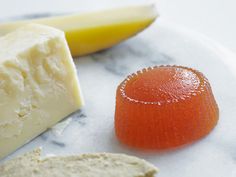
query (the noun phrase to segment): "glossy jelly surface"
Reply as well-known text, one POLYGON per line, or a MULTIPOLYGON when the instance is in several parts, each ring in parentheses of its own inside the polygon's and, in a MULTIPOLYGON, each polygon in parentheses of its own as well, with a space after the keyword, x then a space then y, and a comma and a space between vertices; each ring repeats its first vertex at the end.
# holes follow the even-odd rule
POLYGON ((154 69, 150 72, 144 72, 131 79, 127 85, 126 83, 125 91, 126 95, 131 98, 139 101, 150 102, 156 102, 160 101, 161 102, 170 100, 183 98, 195 91, 199 87, 200 81, 196 74, 186 69, 180 68, 175 68, 175 69, 168 67, 161 67, 157 69, 154 69))
POLYGON ((161 66, 141 70, 134 74, 130 75, 118 86, 116 100, 115 123, 115 129, 117 137, 121 142, 134 147, 146 149, 166 149, 186 144, 198 139, 208 134, 214 127, 218 121, 219 113, 218 107, 211 90, 210 84, 203 74, 190 68, 179 66, 161 66))

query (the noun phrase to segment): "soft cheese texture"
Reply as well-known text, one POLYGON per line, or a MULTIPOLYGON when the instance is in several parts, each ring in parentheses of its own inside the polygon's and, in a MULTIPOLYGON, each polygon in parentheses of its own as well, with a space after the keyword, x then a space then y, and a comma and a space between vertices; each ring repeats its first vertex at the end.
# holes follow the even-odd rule
POLYGON ((151 164, 141 159, 135 157, 129 156, 122 154, 100 153, 87 154, 67 156, 59 156, 43 158, 40 158, 40 149, 37 149, 34 151, 26 154, 22 156, 15 159, 11 160, 0 166, 0 177, 49 177, 53 176, 60 177, 68 177, 66 176, 75 177, 153 177, 158 170, 151 164))
POLYGON ((71 113, 80 108, 83 104, 79 87, 76 70, 68 47, 63 32, 53 28, 41 25, 33 24, 21 28, 0 38, 0 158, 5 156, 41 133, 71 113))

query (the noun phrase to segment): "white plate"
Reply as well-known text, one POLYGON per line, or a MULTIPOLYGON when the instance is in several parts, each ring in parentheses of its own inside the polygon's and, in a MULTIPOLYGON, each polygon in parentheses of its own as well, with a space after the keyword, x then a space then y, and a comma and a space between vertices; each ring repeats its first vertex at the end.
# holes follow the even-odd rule
POLYGON ((111 49, 88 56, 75 59, 75 61, 83 91, 86 105, 81 111, 71 116, 71 120, 61 135, 56 134, 51 131, 46 132, 13 154, 14 156, 20 153, 28 151, 39 146, 43 147, 44 154, 65 154, 91 152, 119 152, 137 156, 145 159, 153 163, 160 168, 159 177, 208 177, 212 176, 217 177, 236 177, 236 131, 235 127, 236 123, 236 94, 235 63, 236 57, 231 52, 214 42, 201 35, 180 28, 164 22, 159 21, 150 28, 141 34, 111 49), (114 118, 115 98, 116 87, 124 79, 126 75, 145 67, 163 64, 174 64, 188 66, 198 69, 205 74, 210 81, 214 93, 220 109, 220 119, 217 126, 210 135, 203 139, 185 147, 177 150, 165 152, 154 152, 150 153, 138 151, 128 148, 118 142, 114 134, 113 122, 114 118))

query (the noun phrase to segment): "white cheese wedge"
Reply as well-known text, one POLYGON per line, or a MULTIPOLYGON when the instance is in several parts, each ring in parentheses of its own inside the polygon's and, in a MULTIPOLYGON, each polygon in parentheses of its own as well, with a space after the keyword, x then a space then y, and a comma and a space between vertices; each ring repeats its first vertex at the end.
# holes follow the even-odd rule
POLYGON ((76 110, 80 108, 83 104, 83 100, 81 96, 76 69, 74 64, 63 32, 54 28, 36 24, 32 24, 21 28, 0 38, 0 159, 18 148, 76 110))
POLYGON ((155 173, 159 170, 153 165, 144 160, 131 156, 123 154, 103 153, 97 153, 77 155, 63 156, 58 156, 42 158, 40 155, 40 149, 34 151, 12 160, 11 160, 0 166, 0 176, 3 177, 61 177, 127 177, 154 177, 155 173))

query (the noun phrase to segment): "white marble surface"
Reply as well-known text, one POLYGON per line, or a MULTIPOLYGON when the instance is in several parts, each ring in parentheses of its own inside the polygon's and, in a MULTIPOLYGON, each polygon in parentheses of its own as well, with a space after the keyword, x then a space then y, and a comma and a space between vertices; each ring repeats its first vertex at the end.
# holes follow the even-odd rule
POLYGON ((71 116, 69 123, 61 135, 50 130, 29 143, 9 157, 10 158, 39 146, 43 147, 44 154, 65 154, 91 152, 114 152, 125 153, 143 158, 153 163, 160 168, 159 177, 222 177, 236 177, 236 133, 235 129, 236 121, 235 117, 236 113, 235 104, 236 106, 236 68, 232 64, 236 56, 226 49, 207 38, 199 34, 171 25, 164 21, 160 20, 143 33, 113 48, 88 56, 74 59, 77 68, 86 104, 84 108, 71 116), (210 81, 220 109, 220 119, 218 125, 209 136, 195 143, 176 150, 164 152, 144 152, 131 149, 119 143, 114 134, 113 121, 114 123, 115 93, 117 85, 124 79, 126 75, 147 66, 161 65, 162 64, 172 64, 183 65, 193 67, 201 71, 207 76, 210 81))

